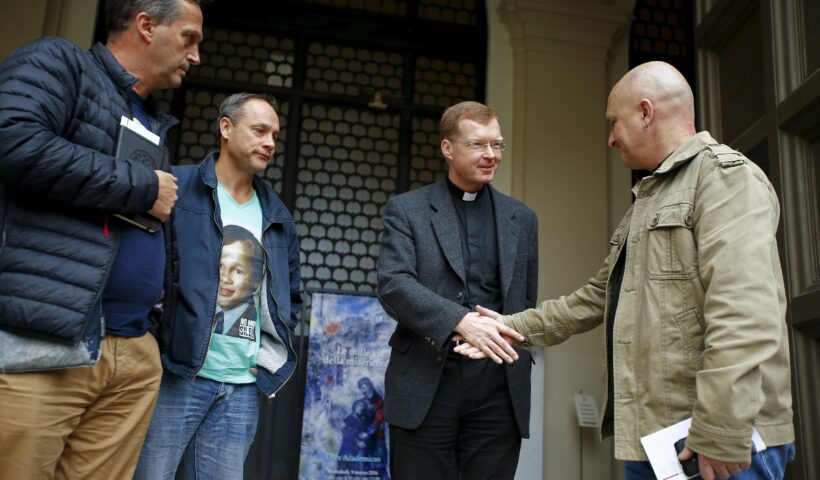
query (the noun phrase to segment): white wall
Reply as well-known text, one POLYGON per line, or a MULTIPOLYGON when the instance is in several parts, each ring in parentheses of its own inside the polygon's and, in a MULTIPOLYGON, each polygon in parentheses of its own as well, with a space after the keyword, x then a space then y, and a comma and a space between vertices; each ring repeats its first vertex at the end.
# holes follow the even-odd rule
MULTIPOLYGON (((15 2, 14 9, 9 5, 4 5, 4 19, 3 26, 0 30, 0 59, 4 59, 12 50, 28 42, 41 37, 45 20, 46 0, 29 0, 25 2, 15 2)), ((11 0, 3 0, 7 3, 11 3, 11 0)))
POLYGON ((96 18, 97 0, 28 0, 22 1, 0 0, 3 5, 3 26, 0 30, 0 59, 4 59, 12 50, 24 44, 44 36, 57 35, 67 38, 83 48, 87 48, 91 46, 96 18))
POLYGON ((517 145, 512 142, 513 122, 513 52, 509 32, 502 23, 498 13, 498 7, 502 0, 487 0, 488 44, 487 75, 487 93, 486 103, 496 111, 508 147, 503 153, 502 162, 493 181, 493 186, 503 193, 512 195, 512 159, 517 145))

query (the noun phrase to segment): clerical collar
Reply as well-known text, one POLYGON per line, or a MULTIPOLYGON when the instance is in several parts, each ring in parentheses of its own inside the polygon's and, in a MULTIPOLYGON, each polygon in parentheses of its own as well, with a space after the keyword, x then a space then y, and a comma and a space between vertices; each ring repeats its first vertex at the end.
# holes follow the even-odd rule
POLYGON ((476 200, 481 196, 485 189, 483 187, 474 193, 466 192, 461 189, 457 186, 448 178, 446 178, 446 182, 449 190, 453 197, 453 198, 461 200, 467 202, 472 202, 476 200))

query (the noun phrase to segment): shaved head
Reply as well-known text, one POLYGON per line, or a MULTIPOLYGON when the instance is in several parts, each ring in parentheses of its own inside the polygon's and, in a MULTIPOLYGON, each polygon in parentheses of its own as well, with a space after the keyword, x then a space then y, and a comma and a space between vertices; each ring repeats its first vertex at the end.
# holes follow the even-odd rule
POLYGON ((607 118, 611 125, 609 146, 620 150, 623 163, 630 168, 653 170, 670 153, 696 132, 695 127, 694 99, 692 90, 685 78, 676 68, 666 62, 652 61, 638 66, 629 71, 613 88, 608 99, 607 118))
POLYGON ((694 99, 692 90, 684 76, 674 67, 666 62, 654 61, 639 65, 628 72, 616 85, 613 89, 613 95, 616 91, 627 101, 637 102, 644 98, 648 99, 654 103, 656 108, 662 109, 657 113, 671 114, 683 121, 689 121, 694 124, 694 99))

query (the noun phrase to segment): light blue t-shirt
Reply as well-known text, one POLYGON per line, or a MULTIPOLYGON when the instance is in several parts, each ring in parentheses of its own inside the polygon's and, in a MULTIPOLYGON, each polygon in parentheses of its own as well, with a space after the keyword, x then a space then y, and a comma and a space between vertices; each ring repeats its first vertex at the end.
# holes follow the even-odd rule
POLYGON ((250 201, 240 205, 218 184, 217 193, 223 227, 223 242, 219 268, 219 284, 211 340, 203 366, 198 375, 216 381, 234 384, 254 383, 257 379, 250 369, 255 366, 260 342, 260 292, 263 284, 264 270, 264 255, 261 243, 261 234, 263 223, 261 207, 255 191, 250 201))

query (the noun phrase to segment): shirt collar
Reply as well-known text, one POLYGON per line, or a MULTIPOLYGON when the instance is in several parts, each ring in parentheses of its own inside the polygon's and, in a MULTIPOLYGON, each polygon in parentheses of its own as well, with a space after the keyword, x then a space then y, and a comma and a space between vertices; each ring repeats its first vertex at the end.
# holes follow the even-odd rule
POLYGON ((473 193, 464 191, 457 186, 447 177, 446 182, 449 190, 451 194, 454 199, 463 201, 468 202, 472 202, 476 200, 481 197, 486 189, 482 186, 478 191, 473 193))

